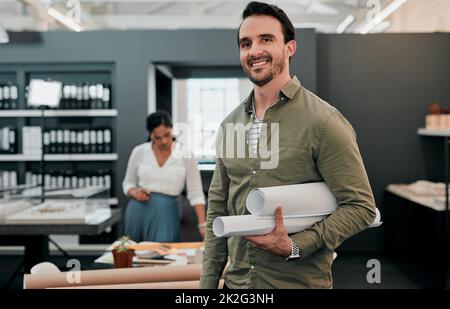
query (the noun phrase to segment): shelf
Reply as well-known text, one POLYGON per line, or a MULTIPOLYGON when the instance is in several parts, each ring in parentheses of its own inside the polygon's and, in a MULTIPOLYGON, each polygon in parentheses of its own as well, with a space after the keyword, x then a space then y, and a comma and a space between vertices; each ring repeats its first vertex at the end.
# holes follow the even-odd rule
POLYGON ((19 161, 40 161, 40 156, 32 155, 17 154, 3 155, 4 154, 0 155, 0 162, 19 161))
MULTIPOLYGON (((119 201, 118 202, 118 198, 108 198, 107 200, 109 205, 118 205, 119 201)), ((100 201, 104 201, 106 199, 102 198, 91 198, 87 200, 92 201, 96 201, 96 200, 100 201)))
POLYGON ((120 221, 121 217, 121 209, 110 209, 110 215, 106 215, 96 218, 84 224, 0 224, 0 235, 47 235, 51 234, 66 235, 71 235, 75 234, 84 235, 97 235, 103 232, 106 228, 111 226, 120 221))
POLYGON ((45 160, 48 161, 113 161, 117 160, 118 156, 118 155, 114 153, 112 154, 51 154, 45 155, 45 160))
MULTIPOLYGON (((114 161, 118 159, 118 155, 114 153, 110 154, 49 154, 45 155, 45 161, 114 161)), ((41 157, 38 155, 32 155, 15 154, 11 155, 0 155, 0 162, 21 161, 40 161, 41 157)))
POLYGON ((445 137, 450 137, 450 130, 432 130, 423 128, 419 128, 421 129, 418 129, 418 135, 424 136, 428 136, 445 137))
MULTIPOLYGON (((44 117, 116 117, 118 113, 116 109, 93 109, 91 110, 44 110, 44 117)), ((0 118, 3 117, 41 117, 41 110, 0 110, 0 118)))

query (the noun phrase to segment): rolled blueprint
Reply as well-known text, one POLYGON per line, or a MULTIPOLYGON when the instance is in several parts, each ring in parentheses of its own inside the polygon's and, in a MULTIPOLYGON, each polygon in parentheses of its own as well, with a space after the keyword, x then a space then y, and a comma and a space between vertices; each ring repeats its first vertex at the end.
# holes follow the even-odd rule
MULTIPOLYGON (((243 215, 239 216, 230 216, 216 217, 213 223, 213 232, 218 237, 242 236, 257 235, 263 235, 268 233, 275 228, 275 221, 274 216, 270 217, 259 217, 252 215, 243 215)), ((309 227, 315 223, 325 218, 326 214, 321 215, 311 216, 283 217, 283 221, 288 233, 297 233, 309 227)))
MULTIPOLYGON (((260 217, 252 215, 243 215, 239 216, 228 216, 216 217, 213 223, 213 232, 218 237, 242 236, 259 235, 263 235, 268 233, 275 228, 275 220, 274 216, 270 217, 260 217)), ((311 226, 315 223, 320 221, 329 215, 325 213, 321 215, 318 214, 314 216, 309 215, 301 216, 293 216, 283 217, 283 221, 288 234, 299 232, 311 226)), ((371 228, 380 226, 382 224, 379 210, 376 208, 376 217, 372 225, 368 226, 371 228)))
POLYGON ((336 210, 338 204, 336 198, 328 187, 325 182, 317 182, 315 183, 310 183, 291 185, 259 188, 253 189, 248 195, 246 201, 246 207, 252 215, 259 216, 273 216, 276 208, 280 204, 283 208, 283 215, 290 215, 314 213, 322 213, 326 212, 330 213, 336 210))
MULTIPOLYGON (((275 227, 274 213, 277 206, 281 204, 283 211, 283 221, 288 233, 296 233, 305 229, 322 220, 332 213, 337 209, 338 203, 332 192, 324 182, 302 184, 260 188, 252 190, 247 197, 246 206, 251 215, 216 217, 213 223, 213 232, 218 237, 242 236, 257 235, 263 235, 272 231, 275 227)), ((376 217, 373 224, 368 227, 376 227, 382 224, 379 210, 376 208, 376 217)))

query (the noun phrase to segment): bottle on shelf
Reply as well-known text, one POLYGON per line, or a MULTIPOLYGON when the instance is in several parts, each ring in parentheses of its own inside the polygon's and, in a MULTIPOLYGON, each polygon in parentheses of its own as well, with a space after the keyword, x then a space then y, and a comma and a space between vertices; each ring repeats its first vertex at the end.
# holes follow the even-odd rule
POLYGON ((82 84, 83 92, 82 102, 80 108, 81 109, 89 109, 90 107, 89 87, 89 85, 85 83, 82 84))
POLYGON ((6 85, 3 85, 3 103, 1 109, 8 110, 10 109, 10 87, 8 84, 4 84, 6 85))
POLYGON ((71 130, 69 131, 70 137, 70 139, 68 147, 69 147, 68 153, 77 153, 77 132, 75 130, 71 130))
POLYGON ((10 100, 9 109, 11 109, 13 110, 18 108, 18 89, 17 85, 9 83, 10 91, 10 100))
POLYGON ((67 109, 70 104, 71 96, 71 86, 67 84, 64 84, 62 90, 62 95, 59 106, 60 109, 67 109))
POLYGON ((47 130, 46 130, 43 135, 43 139, 44 153, 48 154, 51 153, 50 146, 50 132, 47 130))
POLYGON ((82 153, 84 153, 85 154, 90 153, 90 137, 89 130, 83 130, 83 148, 82 153))
POLYGON ((0 188, 7 188, 5 189, 16 187, 18 183, 17 180, 17 171, 13 170, 10 170, 6 171, 0 171, 0 188))
POLYGON ((97 153, 97 138, 96 131, 94 130, 90 130, 90 153, 97 153))
POLYGON ((111 107, 111 91, 109 83, 108 85, 103 85, 103 93, 102 104, 100 108, 105 109, 110 109, 111 107))
POLYGON ((64 148, 63 150, 64 134, 62 129, 56 131, 56 153, 60 154, 63 153, 64 148))
POLYGON ((96 131, 97 137, 97 149, 98 153, 105 153, 104 141, 103 134, 103 130, 98 130, 96 131))
POLYGON ((111 139, 112 141, 111 134, 111 129, 107 128, 108 129, 104 129, 103 134, 104 148, 104 152, 107 153, 112 153, 112 144, 111 139))
POLYGON ((16 128, 8 126, 0 129, 0 153, 5 154, 13 154, 17 153, 17 147, 16 128))
POLYGON ((3 108, 3 87, 1 83, 0 85, 0 110, 4 109, 3 108))
POLYGON ((78 130, 76 133, 77 137, 76 142, 76 149, 75 153, 82 153, 83 151, 83 132, 82 130, 78 130))

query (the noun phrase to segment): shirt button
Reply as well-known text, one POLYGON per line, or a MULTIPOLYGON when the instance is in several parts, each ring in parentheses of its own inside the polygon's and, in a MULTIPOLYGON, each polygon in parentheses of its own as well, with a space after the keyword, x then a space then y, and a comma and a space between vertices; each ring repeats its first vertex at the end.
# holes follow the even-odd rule
POLYGON ((252 174, 256 174, 256 171, 254 170, 253 169, 252 174))
POLYGON ((252 264, 250 267, 251 270, 254 270, 255 268, 252 264))

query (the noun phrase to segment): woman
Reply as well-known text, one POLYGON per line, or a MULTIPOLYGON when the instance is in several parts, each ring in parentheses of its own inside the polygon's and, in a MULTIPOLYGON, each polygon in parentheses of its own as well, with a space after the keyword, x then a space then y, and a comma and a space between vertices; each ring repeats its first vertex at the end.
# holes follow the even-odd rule
POLYGON ((123 191, 130 199, 126 212, 125 221, 125 234, 135 241, 176 242, 180 241, 180 220, 177 199, 186 184, 187 196, 190 202, 194 206, 198 218, 200 235, 204 238, 205 228, 205 199, 201 179, 196 160, 192 158, 180 158, 172 154, 172 150, 176 146, 172 134, 172 123, 169 115, 163 111, 158 111, 147 116, 146 126, 150 136, 150 142, 144 143, 135 147, 130 156, 123 185, 123 191))

